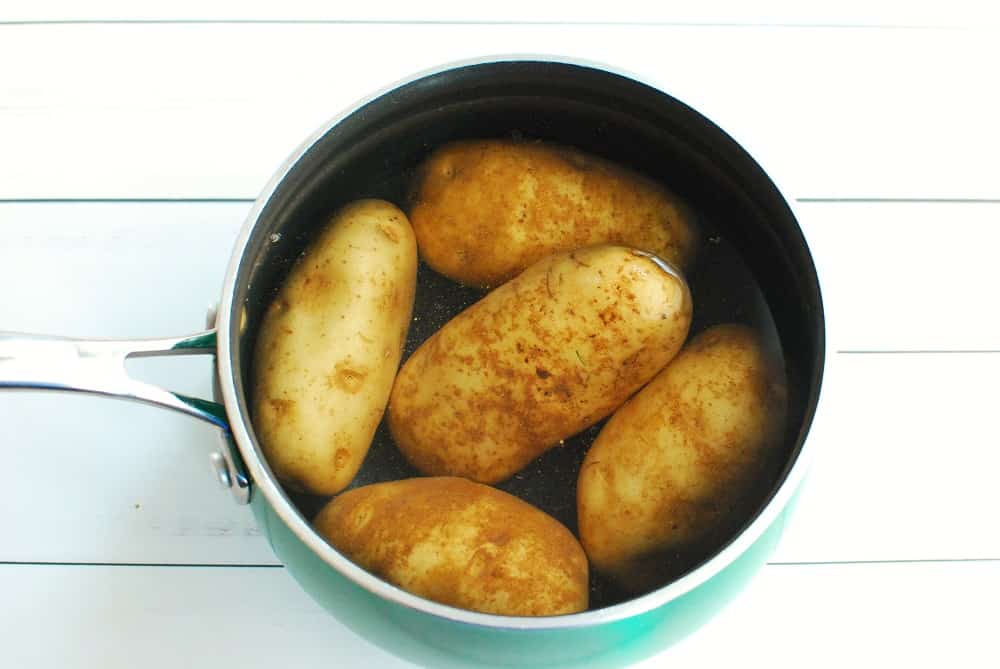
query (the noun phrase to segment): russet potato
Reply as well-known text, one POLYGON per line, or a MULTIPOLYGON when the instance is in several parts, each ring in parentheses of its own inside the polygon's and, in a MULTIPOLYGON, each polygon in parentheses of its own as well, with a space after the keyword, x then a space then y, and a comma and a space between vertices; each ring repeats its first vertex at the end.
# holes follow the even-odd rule
POLYGON ((691 299, 685 280, 661 261, 624 246, 598 245, 544 258, 455 317, 421 345, 401 368, 391 394, 388 421, 396 444, 412 464, 425 474, 460 476, 492 484, 508 478, 551 447, 608 415, 668 363, 684 343, 691 320, 691 299))
POLYGON ((550 254, 601 243, 610 243, 642 249, 669 261, 682 270, 688 269, 695 250, 696 235, 690 211, 673 195, 652 180, 616 164, 570 147, 534 142, 506 140, 482 140, 451 143, 436 150, 420 168, 410 213, 422 259, 437 272, 471 286, 494 287, 518 274, 528 266, 550 254))
POLYGON ((368 571, 414 594, 451 606, 487 613, 515 616, 546 616, 578 612, 587 609, 589 589, 587 558, 574 535, 556 520, 527 503, 497 489, 460 478, 414 478, 370 485, 348 491, 331 500, 314 519, 314 527, 336 549, 368 571))
POLYGON ((268 462, 279 479, 294 490, 323 495, 334 494, 347 487, 359 469, 384 412, 405 341, 413 305, 417 263, 415 239, 406 215, 395 206, 382 200, 360 200, 338 211, 292 270, 265 315, 254 352, 253 425, 268 462))
POLYGON ((785 375, 777 356, 766 353, 755 332, 743 325, 720 325, 697 335, 659 375, 615 413, 600 433, 583 462, 577 486, 578 520, 581 539, 593 568, 613 576, 626 587, 639 590, 662 585, 671 555, 688 550, 714 533, 746 519, 752 508, 745 505, 782 441, 786 409, 785 375))

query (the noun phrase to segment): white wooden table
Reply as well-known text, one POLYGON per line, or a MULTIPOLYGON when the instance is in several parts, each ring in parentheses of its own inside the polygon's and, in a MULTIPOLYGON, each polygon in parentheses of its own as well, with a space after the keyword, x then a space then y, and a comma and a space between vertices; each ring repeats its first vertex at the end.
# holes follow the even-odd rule
MULTIPOLYGON (((778 550, 742 595, 697 631, 639 666, 714 667, 736 662, 777 666, 999 666, 996 625, 1000 617, 1000 444, 996 424, 1000 354, 997 260, 1000 235, 1000 31, 983 3, 839 3, 825 10, 787 2, 711 2, 660 8, 622 1, 595 8, 516 1, 481 7, 458 2, 327 4, 173 2, 159 6, 107 1, 0 7, 0 329, 111 337, 156 336, 197 330, 218 292, 232 241, 253 198, 279 163, 314 127, 364 94, 427 66, 490 53, 550 53, 607 62, 660 86, 705 113, 742 142, 794 198, 824 285, 831 349, 821 411, 814 428, 815 463, 778 550)), ((236 507, 210 478, 207 457, 215 442, 211 428, 152 408, 90 398, 7 392, 0 401, 0 667, 244 667, 413 667, 360 639, 314 605, 277 563, 246 508, 236 507)), ((137 363, 135 373, 191 394, 208 394, 210 369, 205 360, 137 363)))

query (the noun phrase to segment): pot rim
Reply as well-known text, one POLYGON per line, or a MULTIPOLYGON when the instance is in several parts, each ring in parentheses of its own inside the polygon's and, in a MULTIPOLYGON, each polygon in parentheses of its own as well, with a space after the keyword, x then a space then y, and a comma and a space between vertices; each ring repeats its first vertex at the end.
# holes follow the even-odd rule
MULTIPOLYGON (((806 473, 812 450, 805 439, 787 476, 759 514, 741 533, 720 551, 685 575, 650 593, 604 608, 559 616, 535 617, 486 614, 453 607, 423 598, 386 582, 363 569, 335 549, 315 532, 281 488, 250 431, 250 417, 241 411, 235 382, 232 340, 242 326, 242 317, 233 318, 237 278, 252 231, 278 186, 297 163, 328 131, 361 108, 389 92, 425 77, 468 66, 507 62, 543 62, 589 68, 626 78, 668 94, 661 86, 652 84, 631 72, 595 61, 551 55, 501 54, 455 61, 424 70, 393 83, 361 99, 317 129, 290 155, 273 175, 256 200, 237 237, 226 273, 217 319, 219 384, 233 437, 239 449, 253 485, 294 535, 327 564, 353 583, 384 600, 454 622, 499 629, 534 631, 580 628, 624 620, 657 609, 691 591, 717 574, 743 554, 771 525, 788 504, 806 473)), ((817 404, 803 425, 807 433, 815 420, 821 388, 817 388, 817 404)), ((772 183, 794 214, 793 203, 771 178, 772 183)), ((821 387, 827 351, 824 347, 819 382, 821 387)), ((245 314, 241 304, 237 314, 245 314)))

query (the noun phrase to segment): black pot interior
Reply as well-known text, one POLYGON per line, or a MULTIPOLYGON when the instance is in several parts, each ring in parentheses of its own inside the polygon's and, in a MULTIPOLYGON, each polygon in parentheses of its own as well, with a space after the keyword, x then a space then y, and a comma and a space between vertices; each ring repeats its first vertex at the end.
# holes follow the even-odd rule
MULTIPOLYGON (((801 448, 817 402, 824 359, 823 310, 814 266, 793 213, 766 174, 728 135, 694 111, 662 92, 606 71, 564 63, 521 61, 471 65, 440 72, 399 87, 351 113, 327 132, 288 172, 265 206, 250 237, 237 280, 232 322, 239 322, 241 304, 246 306, 247 326, 241 336, 234 330, 232 345, 237 388, 248 398, 256 328, 275 291, 328 215, 346 202, 363 197, 385 198, 406 209, 409 182, 417 165, 435 147, 455 139, 520 137, 567 144, 624 164, 666 185, 692 207, 701 222, 701 252, 689 278, 695 307, 691 335, 720 322, 743 321, 771 334, 785 356, 790 402, 784 457, 741 516, 693 551, 664 556, 668 578, 680 576, 716 553, 757 516, 787 474, 801 448)), ((578 467, 603 422, 550 451, 500 487, 527 500, 576 530, 575 490, 578 467)), ((413 322, 404 358, 445 322, 484 293, 454 284, 421 264, 413 322)), ((397 451, 383 423, 354 486, 418 475, 397 451)), ((621 602, 628 596, 595 574, 592 578, 591 609, 621 602)), ((308 519, 326 500, 288 494, 308 519)))

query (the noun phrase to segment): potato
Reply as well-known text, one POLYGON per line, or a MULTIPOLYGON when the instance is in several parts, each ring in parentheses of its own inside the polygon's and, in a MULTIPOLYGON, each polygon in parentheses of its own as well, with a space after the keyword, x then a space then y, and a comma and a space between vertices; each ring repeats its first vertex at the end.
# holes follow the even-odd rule
POLYGON ((383 414, 402 353, 413 306, 417 263, 415 239, 407 218, 395 205, 379 200, 363 200, 349 204, 335 214, 293 269, 265 314, 254 354, 253 423, 267 461, 279 479, 295 490, 320 495, 334 494, 345 488, 357 473, 383 414))
POLYGON ((397 377, 389 403, 389 425, 399 449, 418 470, 431 475, 456 475, 491 484, 508 478, 553 445, 605 417, 656 374, 680 350, 691 321, 691 300, 685 281, 660 260, 629 248, 601 245, 548 257, 497 289, 444 325, 407 360, 397 377))
POLYGON ((559 522, 533 506, 499 490, 459 478, 415 478, 371 485, 347 491, 326 504, 314 521, 315 529, 344 555, 381 578, 415 594, 451 606, 500 615, 537 616, 574 613, 587 609, 589 588, 587 559, 577 539, 559 522))
POLYGON ((782 365, 765 353, 754 331, 739 324, 712 327, 694 338, 652 382, 618 410, 602 430, 584 460, 578 480, 578 518, 581 540, 595 569, 611 574, 627 587, 638 590, 662 584, 672 556, 695 547, 718 532, 746 519, 753 507, 746 504, 750 494, 766 475, 767 464, 781 446, 785 419, 786 391, 782 365))
POLYGON ((615 164, 568 147, 520 141, 487 140, 452 143, 435 151, 419 169, 410 214, 422 258, 437 272, 466 284, 491 288, 511 278, 535 262, 550 254, 601 243, 612 243, 646 250, 686 270, 693 256, 696 236, 690 213, 673 195, 651 180, 615 164))

